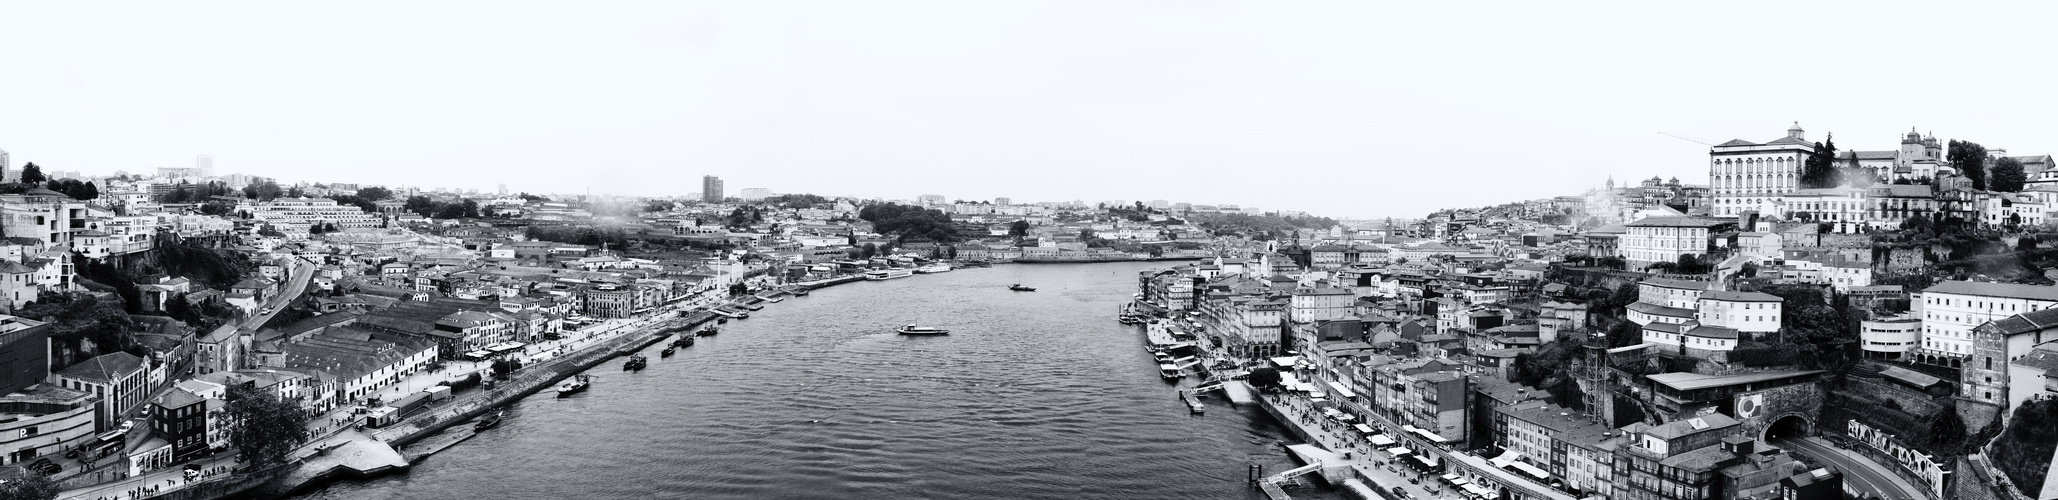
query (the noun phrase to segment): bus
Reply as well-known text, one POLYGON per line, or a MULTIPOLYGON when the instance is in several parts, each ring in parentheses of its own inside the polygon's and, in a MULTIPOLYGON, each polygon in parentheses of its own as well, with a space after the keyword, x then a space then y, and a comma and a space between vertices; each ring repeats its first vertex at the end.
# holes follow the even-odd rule
POLYGON ((116 430, 99 435, 89 446, 92 458, 103 458, 124 451, 126 431, 116 430))

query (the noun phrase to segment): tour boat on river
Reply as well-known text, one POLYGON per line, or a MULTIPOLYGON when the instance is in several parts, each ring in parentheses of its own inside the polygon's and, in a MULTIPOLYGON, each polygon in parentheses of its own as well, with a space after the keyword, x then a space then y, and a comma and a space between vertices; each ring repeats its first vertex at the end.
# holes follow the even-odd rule
POLYGON ((864 273, 865 279, 875 281, 880 281, 908 277, 914 273, 911 269, 903 268, 881 269, 864 273))
POLYGON ((941 263, 935 263, 917 268, 914 272, 922 274, 927 274, 942 273, 951 271, 952 269, 949 264, 941 263))
POLYGON ((568 381, 562 385, 557 389, 557 397, 561 398, 582 392, 590 386, 589 375, 576 375, 574 380, 568 381))

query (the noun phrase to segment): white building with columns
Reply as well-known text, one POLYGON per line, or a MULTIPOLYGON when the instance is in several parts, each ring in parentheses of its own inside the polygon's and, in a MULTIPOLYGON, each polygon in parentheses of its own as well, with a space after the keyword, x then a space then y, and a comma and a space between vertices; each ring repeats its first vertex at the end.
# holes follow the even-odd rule
POLYGON ((1711 147, 1710 186, 1713 199, 1712 215, 1719 217, 1734 217, 1746 211, 1758 210, 1769 203, 1777 201, 1784 195, 1799 188, 1802 166, 1807 157, 1813 153, 1813 145, 1805 140, 1802 129, 1796 123, 1784 137, 1760 144, 1737 139, 1711 147))

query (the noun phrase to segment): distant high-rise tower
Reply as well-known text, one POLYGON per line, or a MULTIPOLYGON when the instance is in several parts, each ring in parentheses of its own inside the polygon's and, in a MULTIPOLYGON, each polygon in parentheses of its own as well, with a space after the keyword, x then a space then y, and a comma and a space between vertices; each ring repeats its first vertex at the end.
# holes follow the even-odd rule
POLYGON ((213 176, 212 156, 208 155, 198 155, 196 158, 195 168, 199 171, 199 176, 205 178, 213 176))
POLYGON ((719 203, 724 199, 723 190, 723 181, 719 178, 715 176, 704 176, 703 180, 702 201, 709 203, 719 203))
POLYGON ((502 196, 506 196, 508 193, 508 189, 505 183, 499 183, 498 186, 498 195, 502 196))

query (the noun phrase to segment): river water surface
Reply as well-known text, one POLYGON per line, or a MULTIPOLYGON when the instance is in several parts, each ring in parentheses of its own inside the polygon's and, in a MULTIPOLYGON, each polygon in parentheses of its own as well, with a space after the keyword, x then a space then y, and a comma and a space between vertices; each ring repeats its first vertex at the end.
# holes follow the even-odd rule
MULTIPOLYGON (((1229 407, 1220 397, 1208 398, 1208 415, 1192 417, 1171 386, 1160 379, 1136 328, 1115 322, 1116 309, 1136 291, 1136 273, 1155 266, 1142 263, 1012 265, 837 286, 770 305, 667 359, 650 350, 651 367, 638 373, 621 372, 619 360, 597 366, 592 390, 563 400, 546 391, 512 405, 503 425, 425 460, 407 473, 364 482, 343 482, 305 496, 314 499, 591 498, 1264 498, 1245 482, 1247 464, 1260 464, 1268 474, 1294 467, 1277 442, 1289 439, 1261 409, 1229 407), (892 329, 911 322, 949 329, 949 337, 906 337, 892 329), (1037 292, 1011 292, 1012 282, 1039 288, 1037 292)), ((1295 498, 1337 498, 1333 493, 1302 490, 1295 498)))

